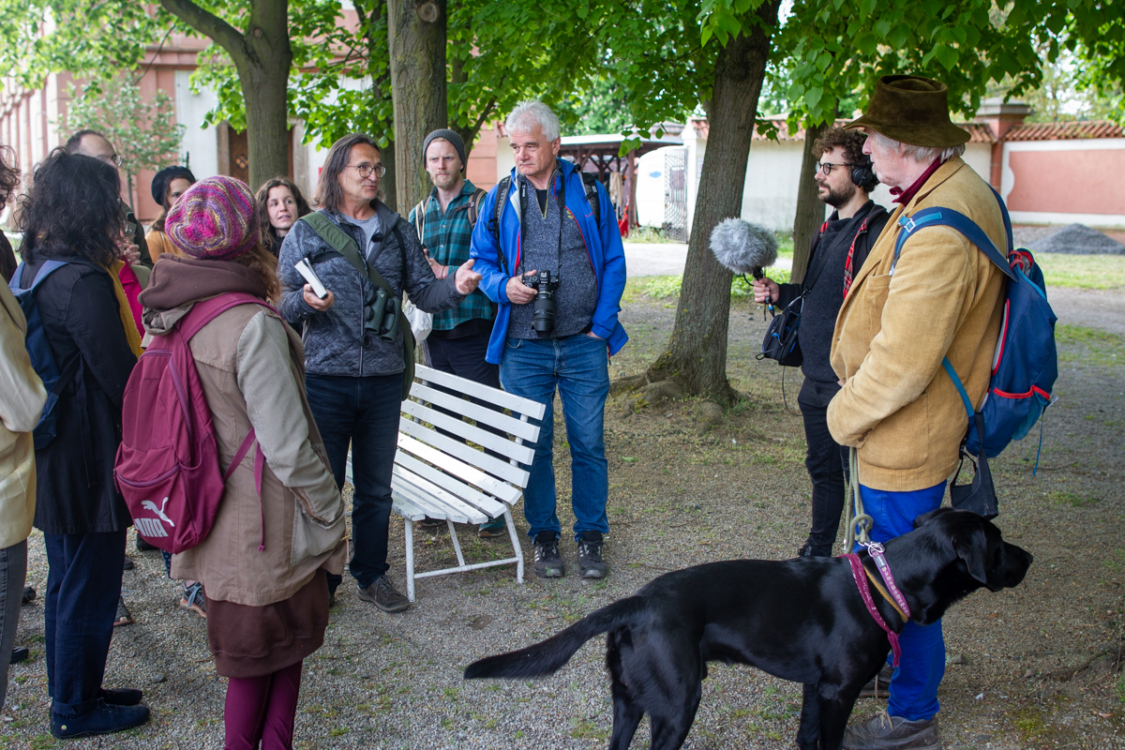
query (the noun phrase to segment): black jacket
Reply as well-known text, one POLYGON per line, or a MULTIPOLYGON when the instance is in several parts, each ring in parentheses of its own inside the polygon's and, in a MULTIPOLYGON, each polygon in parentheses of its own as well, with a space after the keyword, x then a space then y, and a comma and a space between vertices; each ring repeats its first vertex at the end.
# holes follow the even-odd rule
MULTIPOLYGON (((137 360, 127 342, 111 277, 106 270, 81 257, 56 258, 70 263, 56 270, 37 288, 36 297, 46 336, 61 372, 65 373, 78 357, 81 361, 75 374, 63 389, 55 409, 58 415, 57 436, 48 446, 36 451, 37 499, 34 526, 47 534, 74 534, 118 531, 131 525, 131 518, 113 480, 114 459, 121 437, 122 401, 127 380, 137 360)), ((23 289, 29 287, 45 259, 40 256, 24 270, 23 289)))
MULTIPOLYGON (((822 231, 813 239, 805 280, 800 284, 780 284, 777 306, 783 308, 803 293, 805 298, 798 338, 804 359, 802 370, 807 378, 835 386, 837 379, 829 361, 832 335, 836 318, 843 301, 843 277, 846 257, 854 240, 852 279, 856 277, 889 218, 888 211, 870 200, 852 217, 832 227, 839 230, 828 236, 822 231), (811 279, 812 273, 820 265, 824 267, 816 279, 811 279), (812 290, 808 288, 809 280, 814 282, 812 290)), ((830 222, 838 221, 838 214, 833 212, 830 222)))

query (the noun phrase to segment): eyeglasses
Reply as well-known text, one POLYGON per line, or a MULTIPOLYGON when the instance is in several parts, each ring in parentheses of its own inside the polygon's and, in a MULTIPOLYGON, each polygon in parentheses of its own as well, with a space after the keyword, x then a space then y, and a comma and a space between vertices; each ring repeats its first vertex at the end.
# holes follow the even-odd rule
POLYGON ((386 167, 381 164, 373 165, 365 163, 357 165, 346 165, 347 167, 356 169, 360 177, 364 179, 368 178, 373 172, 377 178, 381 178, 386 173, 386 167))
POLYGON ((120 167, 122 163, 121 157, 116 154, 111 155, 98 155, 96 158, 112 166, 120 167))
POLYGON ((826 176, 831 174, 833 169, 837 167, 846 167, 853 168, 859 165, 849 163, 837 164, 825 162, 820 162, 815 165, 814 174, 819 174, 822 170, 826 176))

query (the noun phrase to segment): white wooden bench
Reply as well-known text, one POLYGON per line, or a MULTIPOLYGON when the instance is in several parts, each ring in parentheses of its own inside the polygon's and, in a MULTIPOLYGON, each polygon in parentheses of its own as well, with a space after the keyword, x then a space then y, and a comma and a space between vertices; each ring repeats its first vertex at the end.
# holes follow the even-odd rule
MULTIPOLYGON (((533 447, 540 429, 528 419, 543 420, 545 405, 424 366, 418 365, 410 398, 403 402, 392 484, 393 510, 404 518, 407 592, 410 601, 415 601, 415 579, 515 563, 517 567, 517 582, 523 583, 524 562, 521 546, 510 510, 521 498, 529 476, 528 470, 534 457, 533 447), (514 551, 514 557, 477 563, 466 563, 454 523, 479 524, 503 516, 514 551), (456 567, 416 573, 414 554, 414 523, 428 517, 447 521, 458 563, 456 567), (433 405, 509 434, 499 435, 434 409, 433 405), (507 410, 508 414, 465 400, 466 395, 507 410), (456 437, 439 433, 435 426, 456 437), (491 456, 486 449, 505 458, 491 456), (446 391, 438 390, 432 386, 441 385, 446 391)), ((346 478, 352 483, 352 463, 349 455, 346 478)))

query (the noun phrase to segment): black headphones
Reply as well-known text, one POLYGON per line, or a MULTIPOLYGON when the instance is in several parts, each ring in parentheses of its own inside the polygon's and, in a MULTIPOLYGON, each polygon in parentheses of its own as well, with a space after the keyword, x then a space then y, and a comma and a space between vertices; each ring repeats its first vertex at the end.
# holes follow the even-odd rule
POLYGON ((851 179, 854 185, 866 189, 865 186, 876 179, 873 169, 873 164, 869 156, 865 154, 861 154, 862 163, 854 166, 851 172, 851 179))

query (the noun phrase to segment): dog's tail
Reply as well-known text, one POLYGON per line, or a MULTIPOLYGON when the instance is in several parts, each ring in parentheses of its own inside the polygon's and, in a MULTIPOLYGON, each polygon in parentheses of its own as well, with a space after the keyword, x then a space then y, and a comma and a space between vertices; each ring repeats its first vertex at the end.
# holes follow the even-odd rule
POLYGON ((644 599, 634 595, 598 610, 550 638, 523 649, 485 658, 473 663, 465 669, 464 679, 495 678, 520 678, 539 677, 552 674, 566 664, 582 645, 595 636, 611 631, 636 619, 645 609, 644 599))

